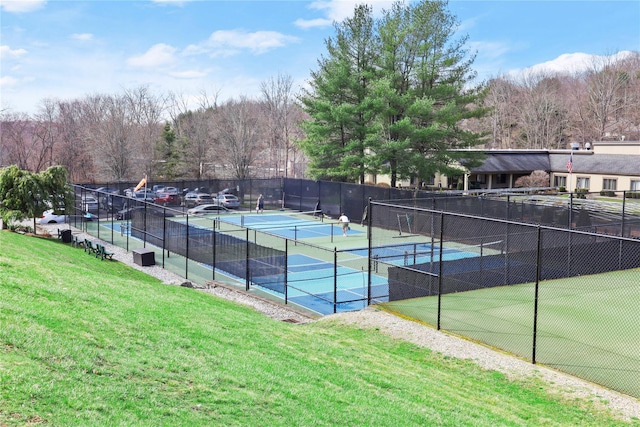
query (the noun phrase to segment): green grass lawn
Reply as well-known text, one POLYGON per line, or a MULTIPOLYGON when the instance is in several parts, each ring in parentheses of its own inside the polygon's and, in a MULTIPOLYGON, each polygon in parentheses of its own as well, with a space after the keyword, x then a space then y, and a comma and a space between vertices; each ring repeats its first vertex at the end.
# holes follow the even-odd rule
POLYGON ((102 261, 59 241, 4 232, 0 232, 0 426, 48 425, 55 426, 208 426, 212 425, 275 426, 599 426, 640 425, 640 419, 629 423, 614 418, 587 400, 565 401, 539 380, 509 381, 500 373, 482 370, 476 364, 443 356, 374 331, 324 321, 301 325, 275 321, 246 307, 192 289, 166 285, 119 262, 102 261))

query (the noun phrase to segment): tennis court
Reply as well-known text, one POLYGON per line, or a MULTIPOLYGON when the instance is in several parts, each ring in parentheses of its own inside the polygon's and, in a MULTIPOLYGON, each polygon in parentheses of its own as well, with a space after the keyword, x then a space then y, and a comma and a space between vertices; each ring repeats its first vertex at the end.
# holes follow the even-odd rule
MULTIPOLYGON (((502 240, 489 243, 456 247, 449 247, 445 248, 438 245, 433 245, 429 243, 408 243, 401 245, 378 246, 372 248, 372 259, 394 265, 413 265, 439 261, 442 254, 442 261, 450 261, 469 258, 473 258, 497 253, 501 250, 499 248, 502 244, 502 240)), ((367 248, 348 251, 358 256, 368 257, 369 253, 367 248)))
MULTIPOLYGON (((311 210, 310 212, 284 212, 272 214, 248 214, 219 216, 215 218, 220 222, 273 234, 285 238, 293 240, 308 239, 319 237, 335 236, 342 235, 341 224, 333 220, 329 220, 311 210)), ((363 235, 364 231, 350 229, 349 235, 363 235)))
MULTIPOLYGON (((294 254, 287 257, 287 297, 289 301, 324 315, 334 313, 334 304, 337 312, 359 310, 367 306, 369 279, 367 271, 338 265, 302 254, 294 254)), ((371 297, 377 302, 388 301, 388 280, 381 276, 371 275, 371 297)), ((256 285, 275 295, 282 297, 282 293, 273 291, 266 281, 280 280, 284 283, 284 277, 280 278, 264 277, 257 281, 256 285)), ((368 259, 364 258, 362 262, 366 263, 368 259)))

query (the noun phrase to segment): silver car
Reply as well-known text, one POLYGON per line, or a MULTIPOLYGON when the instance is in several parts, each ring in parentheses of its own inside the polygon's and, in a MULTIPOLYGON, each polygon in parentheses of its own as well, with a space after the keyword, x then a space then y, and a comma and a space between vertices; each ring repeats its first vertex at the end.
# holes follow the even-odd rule
POLYGON ((227 194, 219 194, 217 197, 218 203, 221 205, 231 209, 235 209, 239 208, 240 204, 239 200, 235 195, 227 194))
POLYGON ((184 202, 184 206, 188 208, 193 207, 204 204, 213 204, 213 199, 211 195, 206 193, 188 193, 185 197, 184 202))

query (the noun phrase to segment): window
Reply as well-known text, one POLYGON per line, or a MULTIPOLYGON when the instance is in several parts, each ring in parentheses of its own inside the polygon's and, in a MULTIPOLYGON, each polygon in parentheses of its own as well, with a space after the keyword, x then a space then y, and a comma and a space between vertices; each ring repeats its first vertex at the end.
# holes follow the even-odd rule
POLYGON ((497 174, 496 179, 496 183, 499 184, 506 184, 507 182, 508 175, 506 174, 497 174))
POLYGON ((640 181, 638 180, 632 180, 631 183, 630 190, 633 191, 640 191, 640 181))
POLYGON ((554 176, 554 186, 557 187, 565 187, 566 189, 567 181, 567 177, 565 176, 554 176))
POLYGON ((610 179, 604 178, 603 181, 603 190, 617 191, 617 179, 610 179))
POLYGON ((577 178, 576 187, 578 189, 586 189, 588 190, 590 186, 589 178, 587 177, 579 177, 577 178))

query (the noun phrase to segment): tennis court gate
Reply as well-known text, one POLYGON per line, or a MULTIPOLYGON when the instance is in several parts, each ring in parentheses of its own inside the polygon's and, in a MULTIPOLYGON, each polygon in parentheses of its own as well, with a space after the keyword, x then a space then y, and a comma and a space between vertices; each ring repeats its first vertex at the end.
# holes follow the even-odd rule
POLYGON ((372 201, 370 205, 370 245, 373 261, 379 271, 381 263, 386 263, 389 281, 389 300, 392 301, 500 286, 504 286, 627 269, 640 267, 640 241, 580 231, 482 217, 372 201))

